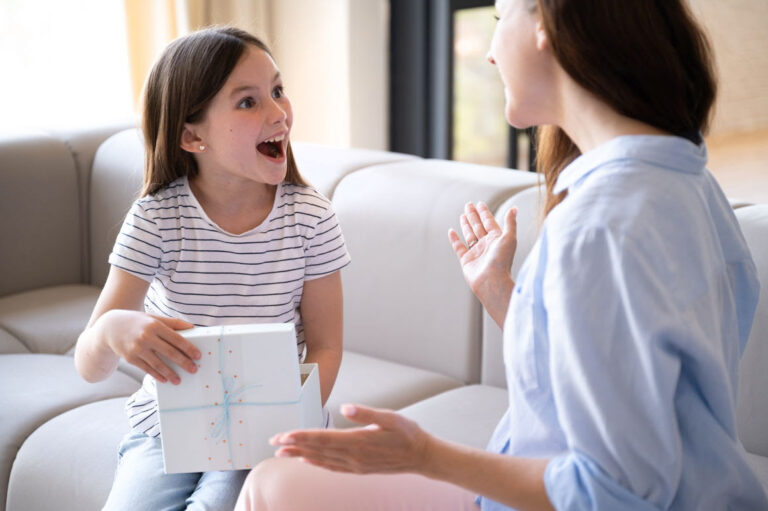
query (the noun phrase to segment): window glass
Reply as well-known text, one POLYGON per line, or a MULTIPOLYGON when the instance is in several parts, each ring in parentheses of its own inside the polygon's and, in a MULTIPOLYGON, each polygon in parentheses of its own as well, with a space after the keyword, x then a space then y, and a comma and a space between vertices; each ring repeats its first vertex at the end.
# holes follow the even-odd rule
POLYGON ((133 118, 125 28, 125 18, 122 0, 1 0, 0 5, 0 61, 3 67, 3 79, 0 85, 0 127, 7 129, 22 127, 57 129, 125 121, 133 118))
POLYGON ((507 163, 508 141, 510 130, 504 116, 504 96, 503 87, 495 66, 491 65, 486 58, 493 32, 495 11, 493 6, 462 9, 454 11, 453 132, 453 159, 461 161, 506 167, 507 163))

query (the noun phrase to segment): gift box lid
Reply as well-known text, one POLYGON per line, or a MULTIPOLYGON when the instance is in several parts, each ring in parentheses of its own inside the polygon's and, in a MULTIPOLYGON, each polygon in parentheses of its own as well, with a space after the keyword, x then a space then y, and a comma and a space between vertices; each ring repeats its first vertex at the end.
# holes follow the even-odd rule
POLYGON ((294 325, 290 323, 272 323, 205 327, 199 327, 179 332, 201 351, 203 357, 197 362, 198 370, 192 374, 171 363, 181 380, 180 385, 158 384, 158 402, 160 410, 190 407, 218 406, 225 397, 233 403, 239 402, 273 404, 286 404, 298 402, 301 390, 297 344, 294 325))

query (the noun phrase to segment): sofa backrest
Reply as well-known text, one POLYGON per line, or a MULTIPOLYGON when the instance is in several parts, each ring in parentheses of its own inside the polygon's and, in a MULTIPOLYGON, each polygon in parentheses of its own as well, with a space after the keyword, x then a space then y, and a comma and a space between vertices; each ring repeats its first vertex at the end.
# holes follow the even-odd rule
POLYGON ((480 378, 481 335, 481 307, 463 280, 458 262, 446 237, 449 227, 459 230, 459 217, 467 201, 484 201, 493 209, 509 196, 536 183, 537 177, 531 173, 439 160, 412 160, 371 167, 352 173, 340 181, 333 198, 334 208, 342 226, 352 262, 343 272, 344 294, 344 348, 368 355, 432 370, 468 382, 477 383, 480 378))
MULTIPOLYGON (((511 270, 512 279, 516 279, 519 270, 538 237, 539 228, 543 219, 543 207, 545 195, 543 187, 536 186, 527 189, 511 197, 502 204, 495 213, 497 221, 501 224, 507 213, 512 207, 518 207, 517 220, 517 247, 511 270)), ((482 367, 482 376, 481 380, 483 384, 506 388, 506 380, 502 346, 503 346, 501 329, 485 311, 483 312, 482 367)))
POLYGON ((2 259, 0 263, 0 296, 47 286, 81 283, 83 277, 81 264, 82 244, 78 176, 71 152, 63 141, 42 133, 26 133, 0 139, 0 224, 0 243, 2 247, 2 259))
POLYGON ((339 148, 316 144, 293 142, 292 148, 300 173, 315 188, 327 197, 332 198, 337 185, 345 176, 362 168, 391 162, 421 159, 415 156, 392 152, 366 149, 339 148))
POLYGON ((735 212, 757 267, 758 277, 761 283, 761 292, 749 341, 740 363, 739 392, 737 411, 737 421, 740 438, 748 452, 768 457, 768 235, 768 204, 740 207, 735 212))
POLYGON ((90 268, 90 284, 103 286, 109 271, 108 257, 127 213, 134 201, 138 198, 141 186, 144 162, 143 157, 143 143, 140 130, 133 128, 117 133, 103 142, 97 151, 93 163, 90 180, 89 196, 90 268))

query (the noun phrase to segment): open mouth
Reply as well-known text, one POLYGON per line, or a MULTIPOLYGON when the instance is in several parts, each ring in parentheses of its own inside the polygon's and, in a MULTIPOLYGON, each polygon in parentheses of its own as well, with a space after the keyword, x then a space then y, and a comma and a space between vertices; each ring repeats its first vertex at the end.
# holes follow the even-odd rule
POLYGON ((258 144, 257 149, 260 153, 270 158, 275 159, 280 159, 284 156, 283 139, 285 137, 281 137, 275 139, 267 140, 258 144))

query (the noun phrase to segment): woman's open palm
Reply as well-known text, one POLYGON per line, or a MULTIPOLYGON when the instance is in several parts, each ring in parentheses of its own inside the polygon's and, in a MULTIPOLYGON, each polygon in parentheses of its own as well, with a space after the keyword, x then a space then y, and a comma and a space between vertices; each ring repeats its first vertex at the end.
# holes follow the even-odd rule
POLYGON ((503 230, 499 225, 486 205, 482 203, 474 204, 468 203, 459 219, 464 241, 463 243, 454 229, 449 230, 449 239, 460 263, 464 277, 470 288, 496 320, 495 310, 500 308, 502 315, 506 310, 513 285, 510 270, 517 246, 516 227, 516 208, 510 209, 506 214, 503 230))

